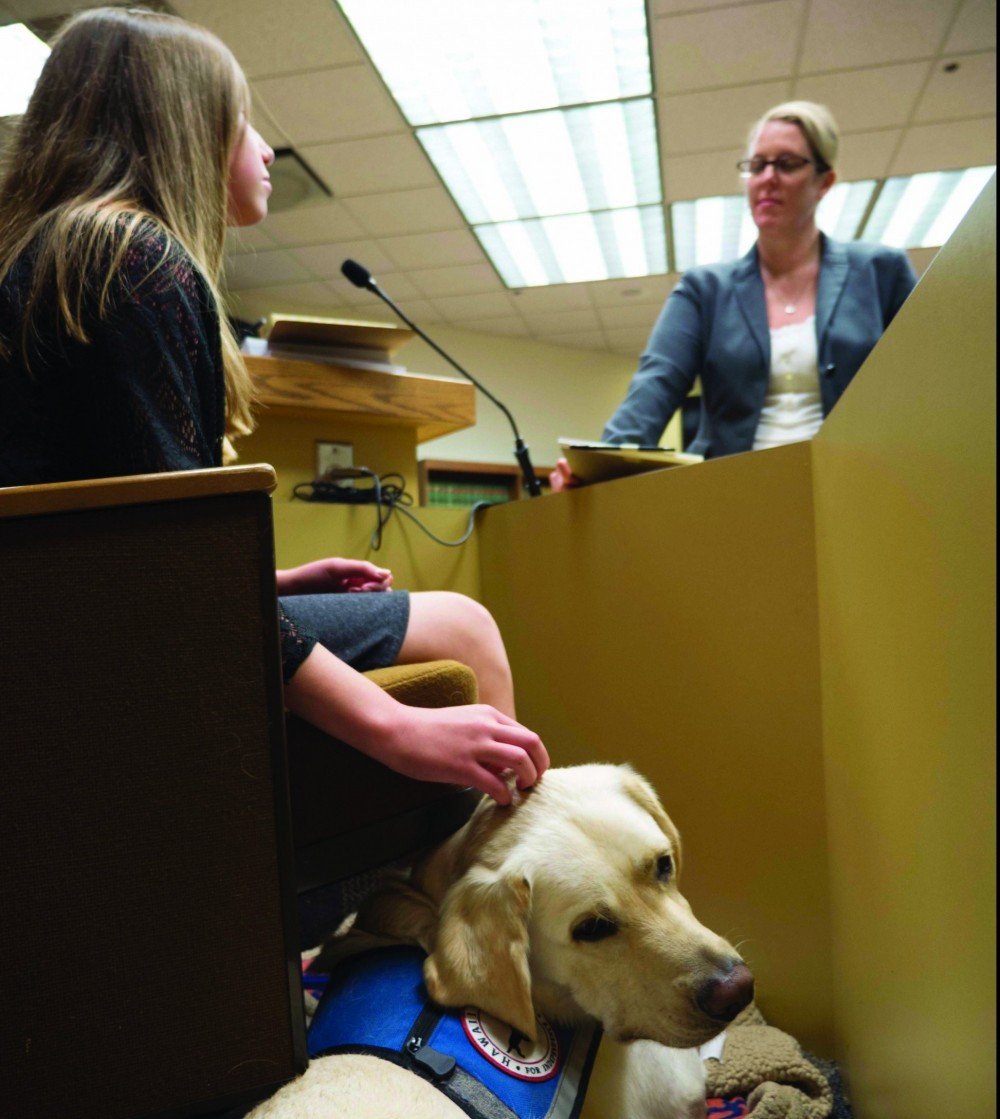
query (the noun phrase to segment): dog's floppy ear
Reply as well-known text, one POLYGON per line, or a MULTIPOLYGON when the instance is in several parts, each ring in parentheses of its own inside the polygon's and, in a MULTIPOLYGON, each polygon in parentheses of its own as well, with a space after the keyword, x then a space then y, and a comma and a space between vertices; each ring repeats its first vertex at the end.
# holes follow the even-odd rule
POLYGON ((637 773, 628 764, 621 767, 623 771, 623 791, 653 818, 664 834, 670 841, 673 848, 674 860, 678 877, 681 869, 681 844, 678 830, 664 810, 653 788, 648 781, 637 773))
POLYGON ((469 869, 450 889, 442 902, 434 946, 424 965, 425 982, 432 999, 445 1006, 475 1006, 495 1016, 535 1041, 537 1032, 527 954, 528 944, 527 924, 531 895, 530 885, 522 876, 501 874, 478 866, 469 869))

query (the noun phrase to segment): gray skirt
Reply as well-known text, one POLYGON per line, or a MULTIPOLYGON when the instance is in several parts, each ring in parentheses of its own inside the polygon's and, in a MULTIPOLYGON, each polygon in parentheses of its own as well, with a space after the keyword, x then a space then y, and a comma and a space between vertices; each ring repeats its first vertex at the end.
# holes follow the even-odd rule
POLYGON ((349 593, 282 596, 280 602, 289 619, 304 632, 313 635, 324 646, 338 657, 360 672, 395 664, 406 633, 409 619, 409 594, 405 589, 385 592, 349 593))

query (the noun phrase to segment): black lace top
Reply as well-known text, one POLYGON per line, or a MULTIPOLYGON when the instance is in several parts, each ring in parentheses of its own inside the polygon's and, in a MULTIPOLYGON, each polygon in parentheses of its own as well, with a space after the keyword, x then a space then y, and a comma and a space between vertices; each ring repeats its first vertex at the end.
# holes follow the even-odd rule
MULTIPOLYGON (((6 353, 0 353, 0 487, 220 466, 225 422, 225 402, 219 322, 199 272, 184 252, 174 244, 164 259, 167 242, 163 233, 152 226, 131 245, 110 288, 106 315, 99 320, 95 305, 85 312, 89 344, 69 339, 58 327, 54 309, 43 312, 24 353, 20 323, 32 276, 33 254, 27 251, 0 285, 0 334, 6 353)), ((279 611, 284 675, 287 683, 316 642, 279 611)))

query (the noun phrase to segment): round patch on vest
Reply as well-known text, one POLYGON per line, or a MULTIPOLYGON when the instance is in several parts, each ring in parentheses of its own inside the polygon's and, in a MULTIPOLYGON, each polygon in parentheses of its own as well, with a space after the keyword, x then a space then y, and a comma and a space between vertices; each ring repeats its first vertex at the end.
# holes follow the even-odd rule
POLYGON ((545 1081, 558 1074, 560 1065, 559 1041, 552 1027, 541 1015, 536 1015, 538 1026, 538 1039, 535 1043, 518 1030, 478 1009, 465 1007, 461 1017, 463 1029, 468 1039, 485 1059, 507 1075, 528 1081, 545 1081))

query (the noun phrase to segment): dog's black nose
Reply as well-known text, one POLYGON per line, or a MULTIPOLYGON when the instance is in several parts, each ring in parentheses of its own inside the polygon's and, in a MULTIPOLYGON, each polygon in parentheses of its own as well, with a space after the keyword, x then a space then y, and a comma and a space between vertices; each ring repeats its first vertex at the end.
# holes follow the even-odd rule
POLYGON ((729 1022, 752 1001, 754 994, 754 978, 748 967, 741 961, 733 961, 727 970, 721 970, 698 989, 695 1000, 698 1007, 709 1017, 716 1021, 729 1022))

